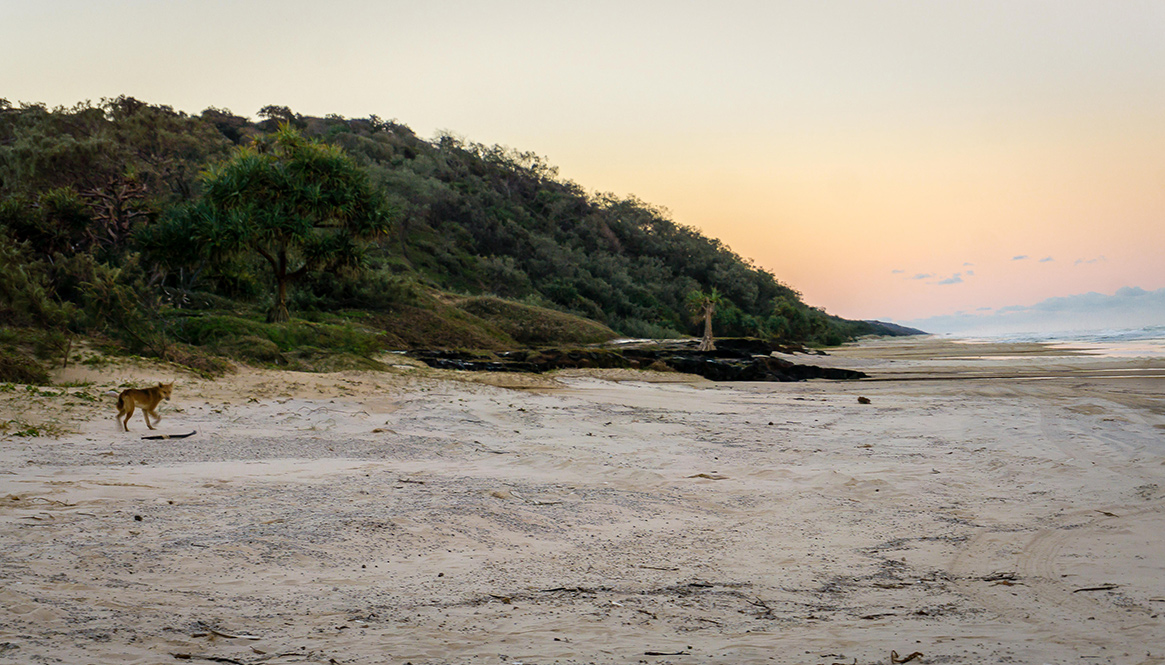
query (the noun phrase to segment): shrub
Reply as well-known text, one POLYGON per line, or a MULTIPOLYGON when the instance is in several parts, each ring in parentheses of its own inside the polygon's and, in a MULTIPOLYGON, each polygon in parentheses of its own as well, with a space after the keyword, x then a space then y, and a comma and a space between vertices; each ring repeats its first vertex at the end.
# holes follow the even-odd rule
POLYGON ((9 345, 0 345, 0 382, 39 385, 46 385, 51 382, 47 371, 33 356, 9 345))

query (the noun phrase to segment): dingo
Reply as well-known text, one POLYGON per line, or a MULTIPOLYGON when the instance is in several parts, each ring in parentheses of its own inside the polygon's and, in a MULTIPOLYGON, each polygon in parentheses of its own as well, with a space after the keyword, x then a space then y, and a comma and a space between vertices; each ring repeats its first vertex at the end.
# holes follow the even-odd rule
POLYGON ((154 417, 156 424, 161 418, 155 410, 161 400, 170 401, 173 383, 165 384, 160 383, 155 387, 144 389, 127 389, 121 392, 117 400, 118 420, 123 426, 124 430, 128 432, 128 421, 134 412, 136 406, 141 406, 146 425, 151 430, 156 428, 150 423, 150 415, 154 417))

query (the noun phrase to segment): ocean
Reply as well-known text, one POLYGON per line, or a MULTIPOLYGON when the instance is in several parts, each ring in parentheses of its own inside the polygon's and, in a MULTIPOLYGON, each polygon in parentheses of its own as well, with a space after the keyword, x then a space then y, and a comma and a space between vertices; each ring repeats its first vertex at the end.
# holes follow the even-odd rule
POLYGON ((1123 358, 1165 358, 1165 326, 1149 326, 1144 328, 1126 329, 1081 330, 1050 332, 1022 332, 975 336, 952 334, 940 335, 943 337, 971 342, 1020 343, 1044 343, 1054 347, 1078 349, 1098 357, 1123 358))

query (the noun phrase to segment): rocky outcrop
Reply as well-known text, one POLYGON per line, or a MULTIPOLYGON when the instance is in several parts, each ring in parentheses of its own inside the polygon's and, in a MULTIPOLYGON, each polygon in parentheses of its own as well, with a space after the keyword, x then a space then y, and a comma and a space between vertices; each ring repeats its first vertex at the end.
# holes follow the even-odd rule
POLYGON ((597 348, 528 350, 504 352, 484 352, 433 350, 415 350, 407 353, 434 368, 474 371, 515 372, 539 372, 570 368, 601 368, 666 369, 698 375, 714 381, 798 381, 817 378, 840 380, 866 378, 866 374, 852 370, 798 364, 772 355, 774 351, 788 352, 805 350, 779 346, 762 340, 729 338, 718 340, 716 351, 702 352, 687 348, 687 344, 674 342, 627 344, 597 348))
POLYGON ((864 378, 868 375, 858 371, 797 364, 780 358, 760 356, 754 356, 750 358, 729 358, 701 357, 697 355, 676 355, 662 360, 676 371, 696 374, 715 381, 772 381, 787 382, 818 378, 840 380, 864 378))

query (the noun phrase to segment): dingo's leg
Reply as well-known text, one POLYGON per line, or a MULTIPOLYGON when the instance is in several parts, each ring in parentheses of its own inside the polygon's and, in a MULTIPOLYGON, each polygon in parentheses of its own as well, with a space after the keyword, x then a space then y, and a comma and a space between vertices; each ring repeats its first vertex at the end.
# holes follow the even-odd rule
POLYGON ((143 406, 142 411, 144 418, 148 428, 152 430, 156 428, 150 423, 149 413, 150 415, 150 408, 143 406))
POLYGON ((122 423, 124 431, 128 432, 128 422, 135 409, 135 405, 132 401, 126 400, 123 407, 119 411, 119 416, 124 415, 124 419, 122 423))
MULTIPOLYGON (((160 415, 157 413, 155 409, 143 409, 143 413, 148 413, 152 416, 154 420, 154 424, 158 424, 161 419, 160 415)), ((149 427, 149 421, 147 418, 147 424, 149 427)), ((152 425, 149 429, 155 429, 152 425)))

